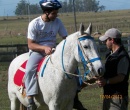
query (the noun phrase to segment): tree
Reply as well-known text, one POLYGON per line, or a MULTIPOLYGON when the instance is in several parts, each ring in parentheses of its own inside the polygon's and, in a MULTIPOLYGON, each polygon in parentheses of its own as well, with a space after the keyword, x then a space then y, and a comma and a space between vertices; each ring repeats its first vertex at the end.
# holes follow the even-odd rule
POLYGON ((22 0, 17 4, 15 12, 16 15, 23 15, 27 14, 28 10, 28 6, 29 4, 25 1, 27 0, 22 0))
POLYGON ((30 6, 30 14, 38 14, 42 13, 42 11, 38 4, 33 4, 31 5, 30 6))
POLYGON ((22 0, 17 4, 17 6, 16 6, 15 15, 27 15, 28 14, 28 11, 30 12, 30 14, 39 14, 39 13, 42 13, 42 11, 40 7, 38 4, 31 4, 31 5, 29 3, 28 4, 26 0, 22 0), (28 10, 29 9, 29 10, 28 10))
MULTIPOLYGON (((99 4, 101 2, 94 0, 74 0, 75 4, 76 9, 75 7, 76 11, 82 12, 93 11, 95 12, 100 11, 101 11, 105 10, 105 6, 102 5, 101 7, 99 4)), ((73 10, 73 0, 69 0, 69 3, 65 2, 67 3, 64 2, 61 2, 63 6, 62 9, 62 11, 63 9, 65 13, 66 11, 66 8, 67 10, 68 12, 72 12, 73 10), (67 5, 67 9, 66 7, 66 3, 67 5), (64 5, 65 3, 65 7, 64 5)))
MULTIPOLYGON (((74 0, 75 4, 75 10, 80 12, 95 11, 93 12, 101 11, 105 10, 105 8, 102 4, 102 6, 99 5, 100 2, 95 0, 74 0)), ((28 7, 29 9, 30 14, 38 14, 42 13, 42 11, 39 5, 37 4, 30 4, 26 2, 28 1, 24 0, 22 0, 17 4, 15 12, 16 15, 27 15, 28 13, 28 7)), ((61 8, 60 11, 65 13, 66 12, 73 12, 73 0, 69 0, 68 4, 67 1, 68 0, 66 0, 63 2, 61 1, 62 6, 62 10, 61 8)))

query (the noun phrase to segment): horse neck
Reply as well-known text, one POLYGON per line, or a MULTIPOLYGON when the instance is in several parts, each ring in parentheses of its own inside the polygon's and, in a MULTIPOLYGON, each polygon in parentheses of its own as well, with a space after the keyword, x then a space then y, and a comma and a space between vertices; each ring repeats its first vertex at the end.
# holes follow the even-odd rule
POLYGON ((76 38, 72 37, 76 34, 69 36, 65 39, 67 40, 62 40, 59 44, 58 46, 57 44, 56 51, 55 50, 54 54, 52 54, 52 62, 53 60, 56 64, 58 68, 59 66, 60 70, 61 68, 62 70, 64 65, 65 71, 70 72, 74 72, 76 70, 78 63, 75 58, 75 52, 74 54, 76 47, 76 42, 77 44, 76 38), (63 56, 62 54, 63 51, 63 56), (63 64, 62 62, 63 59, 63 64))

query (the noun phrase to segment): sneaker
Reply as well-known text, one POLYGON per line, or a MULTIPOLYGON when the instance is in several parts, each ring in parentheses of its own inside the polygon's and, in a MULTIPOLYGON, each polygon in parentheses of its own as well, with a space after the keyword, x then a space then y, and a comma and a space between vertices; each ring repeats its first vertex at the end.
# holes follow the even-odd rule
POLYGON ((36 110, 37 108, 37 106, 35 104, 31 104, 27 106, 27 110, 36 110))

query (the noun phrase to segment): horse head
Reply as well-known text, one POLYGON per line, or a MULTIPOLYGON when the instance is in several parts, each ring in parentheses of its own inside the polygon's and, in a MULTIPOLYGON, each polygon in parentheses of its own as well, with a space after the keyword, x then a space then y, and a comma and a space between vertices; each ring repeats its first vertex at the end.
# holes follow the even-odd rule
POLYGON ((96 43, 94 40, 94 39, 91 35, 92 29, 92 25, 90 22, 90 24, 86 31, 84 31, 84 27, 83 24, 80 25, 79 34, 77 37, 78 51, 75 53, 75 56, 78 62, 82 62, 84 68, 85 74, 87 78, 87 79, 91 79, 101 77, 103 74, 103 67, 98 51, 96 43), (76 55, 77 52, 78 55, 76 55))

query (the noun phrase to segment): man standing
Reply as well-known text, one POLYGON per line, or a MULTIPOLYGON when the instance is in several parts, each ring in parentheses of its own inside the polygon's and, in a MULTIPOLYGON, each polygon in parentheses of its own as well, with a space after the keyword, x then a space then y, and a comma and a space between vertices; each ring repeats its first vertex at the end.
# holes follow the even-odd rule
POLYGON ((105 72, 103 77, 98 80, 97 82, 100 87, 103 87, 104 93, 102 99, 103 97, 103 110, 128 110, 128 83, 130 68, 130 61, 129 56, 124 47, 122 44, 121 39, 121 34, 119 30, 114 28, 112 28, 106 31, 104 36, 99 37, 100 40, 105 43, 107 47, 110 51, 106 56, 105 68, 105 72))

